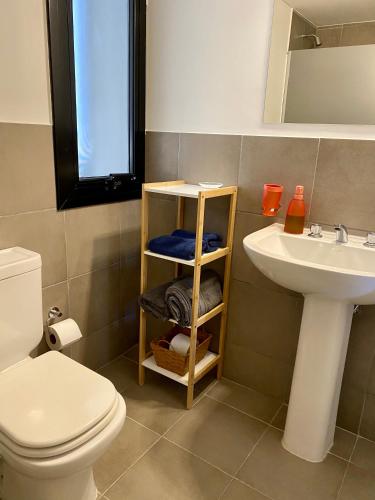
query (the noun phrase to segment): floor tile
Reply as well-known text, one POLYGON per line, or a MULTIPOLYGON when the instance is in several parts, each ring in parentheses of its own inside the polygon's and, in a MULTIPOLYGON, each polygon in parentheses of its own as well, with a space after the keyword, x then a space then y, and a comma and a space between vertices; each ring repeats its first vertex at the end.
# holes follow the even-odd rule
POLYGON ((126 387, 137 382, 138 370, 137 366, 129 360, 120 357, 102 368, 98 370, 100 374, 112 381, 116 388, 119 392, 123 391, 126 387))
POLYGON ((268 497, 267 497, 251 488, 243 484, 236 480, 234 480, 229 486, 225 493, 221 498, 224 500, 268 500, 268 497))
POLYGON ((245 463, 239 473, 239 478, 263 493, 275 500, 335 500, 346 468, 346 462, 329 454, 323 463, 313 463, 300 459, 283 449, 281 443, 282 432, 275 429, 270 428, 245 463))
POLYGON ((286 421, 288 407, 287 405, 283 405, 275 417, 272 421, 272 425, 277 428, 281 430, 284 430, 286 421))
POLYGON ((138 363, 139 357, 139 346, 140 345, 136 344, 124 353, 124 357, 138 363))
POLYGON ((336 427, 334 439, 334 444, 331 449, 330 452, 335 455, 346 460, 349 460, 355 444, 356 439, 356 435, 343 429, 336 427))
POLYGON ((351 464, 349 468, 339 495, 337 500, 373 500, 375 497, 375 476, 351 464))
POLYGON ((167 433, 166 438, 191 451, 216 466, 229 473, 234 473, 245 458, 266 427, 263 423, 220 403, 205 397, 192 409, 188 412, 182 420, 167 433))
MULTIPOLYGON (((366 439, 359 438, 356 444, 354 452, 351 461, 352 463, 360 468, 364 469, 371 473, 375 476, 375 443, 366 439)), ((375 496, 375 490, 374 492, 374 498, 375 496)))
POLYGON ((167 441, 162 439, 117 482, 106 494, 109 500, 143 500, 147 499, 160 500, 216 500, 224 489, 230 478, 218 470, 194 456, 167 441))
POLYGON ((160 437, 156 434, 131 420, 127 419, 126 420, 122 430, 109 449, 94 466, 94 474, 96 483, 99 491, 104 491, 132 464, 160 437))
POLYGON ((215 385, 212 389, 208 391, 208 396, 217 400, 230 405, 250 415, 268 422, 272 419, 281 404, 281 401, 275 398, 269 397, 249 388, 232 382, 226 379, 223 379, 215 385))

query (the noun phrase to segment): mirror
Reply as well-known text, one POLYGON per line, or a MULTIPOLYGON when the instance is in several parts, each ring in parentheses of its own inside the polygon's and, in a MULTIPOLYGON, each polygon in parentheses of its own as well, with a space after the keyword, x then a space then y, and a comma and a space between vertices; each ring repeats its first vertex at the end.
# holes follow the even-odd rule
POLYGON ((270 50, 264 119, 265 123, 363 124, 375 125, 375 0, 275 0, 270 50))

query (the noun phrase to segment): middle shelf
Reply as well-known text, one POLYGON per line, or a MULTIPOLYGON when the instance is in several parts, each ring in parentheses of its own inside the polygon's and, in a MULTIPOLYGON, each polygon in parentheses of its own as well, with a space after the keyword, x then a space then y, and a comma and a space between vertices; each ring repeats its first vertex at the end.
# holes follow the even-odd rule
MULTIPOLYGON (((189 260, 182 259, 166 255, 153 252, 149 250, 145 250, 144 255, 151 257, 157 258, 193 267, 197 264, 195 259, 189 260)), ((209 253, 202 254, 200 262, 202 266, 203 265, 216 260, 227 255, 230 251, 228 247, 223 247, 209 253)))

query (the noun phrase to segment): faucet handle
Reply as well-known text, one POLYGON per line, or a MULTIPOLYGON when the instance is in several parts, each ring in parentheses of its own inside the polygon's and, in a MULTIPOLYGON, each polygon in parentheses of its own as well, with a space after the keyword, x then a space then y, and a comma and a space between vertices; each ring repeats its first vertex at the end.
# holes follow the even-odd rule
POLYGON ((322 238, 322 234, 321 233, 322 229, 321 225, 314 223, 312 223, 310 227, 310 233, 307 235, 314 238, 322 238))
POLYGON ((364 246, 372 248, 375 248, 375 232, 368 232, 367 236, 367 240, 364 244, 364 246))

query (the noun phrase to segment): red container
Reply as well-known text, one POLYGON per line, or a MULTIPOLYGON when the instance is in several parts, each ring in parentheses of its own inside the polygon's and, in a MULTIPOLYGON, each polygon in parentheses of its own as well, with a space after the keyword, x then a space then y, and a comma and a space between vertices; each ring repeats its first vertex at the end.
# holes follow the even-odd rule
POLYGON ((274 184, 264 184, 263 197, 262 210, 263 208, 263 215, 269 217, 276 216, 281 206, 280 203, 283 190, 284 189, 282 185, 274 184))

